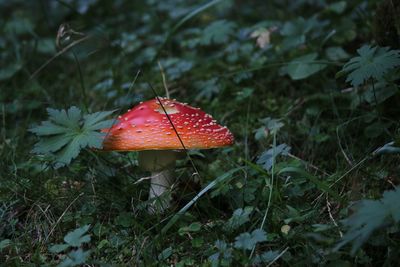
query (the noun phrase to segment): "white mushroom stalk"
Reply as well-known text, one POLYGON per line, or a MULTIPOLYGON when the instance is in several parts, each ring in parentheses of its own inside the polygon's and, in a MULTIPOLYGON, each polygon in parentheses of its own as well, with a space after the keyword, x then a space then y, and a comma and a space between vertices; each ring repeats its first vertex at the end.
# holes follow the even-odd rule
POLYGON ((174 181, 174 174, 173 169, 175 166, 175 162, 179 153, 172 150, 150 150, 146 151, 139 151, 139 167, 144 170, 151 172, 150 186, 149 193, 149 201, 153 200, 150 204, 148 209, 150 213, 160 213, 170 207, 170 199, 169 195, 164 194, 170 189, 172 184, 174 181))

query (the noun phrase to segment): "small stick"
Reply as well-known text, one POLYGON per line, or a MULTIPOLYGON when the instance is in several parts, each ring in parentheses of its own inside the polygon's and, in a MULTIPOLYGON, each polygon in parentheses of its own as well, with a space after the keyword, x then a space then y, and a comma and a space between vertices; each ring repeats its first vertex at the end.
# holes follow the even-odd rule
POLYGON ((338 229, 339 234, 341 238, 343 237, 343 233, 341 231, 339 226, 336 221, 333 217, 332 213, 331 212, 331 204, 328 199, 328 196, 326 196, 326 205, 328 212, 329 216, 333 223, 338 229))
POLYGON ((79 194, 66 208, 61 215, 57 220, 50 231, 48 235, 46 236, 45 240, 47 243, 48 239, 54 231, 57 226, 63 217, 69 209, 73 204, 74 202, 78 200, 78 198, 82 196, 83 195, 85 194, 83 192, 79 194))
POLYGON ((160 61, 158 61, 158 65, 160 69, 161 74, 163 82, 163 85, 166 93, 166 97, 169 99, 170 97, 168 88, 165 75, 164 70, 162 66, 160 61))

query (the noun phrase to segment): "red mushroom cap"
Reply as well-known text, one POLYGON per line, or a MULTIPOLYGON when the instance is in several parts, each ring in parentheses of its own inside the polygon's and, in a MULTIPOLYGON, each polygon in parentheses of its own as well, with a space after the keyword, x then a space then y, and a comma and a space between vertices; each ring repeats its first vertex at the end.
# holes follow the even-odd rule
POLYGON ((187 149, 204 149, 222 147, 232 145, 234 141, 234 137, 227 127, 219 125, 211 116, 197 108, 192 107, 187 104, 165 98, 160 98, 161 104, 157 98, 141 103, 126 113, 118 117, 119 122, 110 128, 102 130, 107 134, 103 143, 103 150, 109 151, 113 150, 122 151, 161 150, 183 149, 182 145, 163 108, 164 107, 182 141, 187 149))

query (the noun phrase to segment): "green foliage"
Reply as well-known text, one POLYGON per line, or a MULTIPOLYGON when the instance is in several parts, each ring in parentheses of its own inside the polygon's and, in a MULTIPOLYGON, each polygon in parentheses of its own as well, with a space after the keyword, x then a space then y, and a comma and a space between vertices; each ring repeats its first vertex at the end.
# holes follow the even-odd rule
POLYGON ((266 263, 270 263, 275 260, 277 259, 280 254, 280 251, 268 251, 261 254, 262 255, 257 255, 254 259, 253 263, 256 264, 266 263))
POLYGON ((372 233, 383 226, 394 225, 400 222, 400 187, 397 187, 395 190, 385 191, 382 198, 379 200, 363 200, 358 203, 354 213, 342 222, 348 229, 345 235, 335 248, 337 250, 349 243, 352 243, 351 254, 354 254, 367 240, 372 233))
POLYGON ((232 248, 230 248, 226 242, 220 240, 216 240, 218 241, 215 241, 215 246, 217 249, 219 251, 213 254, 207 258, 211 261, 211 266, 220 266, 218 265, 225 266, 229 266, 232 260, 232 248))
POLYGON ((85 226, 78 228, 77 229, 73 231, 68 233, 64 238, 64 241, 70 246, 74 247, 78 247, 82 245, 84 243, 90 242, 90 235, 84 235, 89 229, 90 225, 85 225, 85 226))
POLYGON ((322 29, 325 24, 324 22, 320 21, 315 17, 310 18, 306 19, 302 17, 299 17, 295 19, 284 23, 280 32, 283 37, 282 45, 283 49, 287 50, 292 49, 301 45, 305 44, 308 40, 313 38, 313 33, 323 30, 322 29))
POLYGON ((387 47, 372 47, 369 45, 365 45, 357 50, 358 56, 351 59, 343 66, 343 72, 349 73, 346 82, 350 82, 354 86, 360 86, 366 81, 370 79, 381 80, 388 71, 400 65, 400 50, 391 50, 387 47))
POLYGON ((275 147, 273 147, 269 149, 262 153, 257 161, 257 164, 262 165, 262 166, 265 170, 270 171, 274 162, 275 162, 276 157, 280 155, 285 156, 287 156, 290 152, 291 147, 286 144, 280 144, 275 147))
POLYGON ((65 255, 64 254, 63 260, 56 266, 61 267, 69 267, 78 266, 83 264, 87 262, 90 255, 90 251, 84 251, 81 247, 84 243, 88 243, 92 240, 89 234, 86 234, 91 226, 89 225, 85 225, 70 232, 65 235, 64 239, 65 243, 63 244, 56 244, 50 247, 49 251, 53 253, 58 254, 67 250, 71 250, 65 255))
POLYGON ((250 221, 250 214, 253 212, 254 208, 252 207, 245 207, 244 209, 240 208, 235 210, 233 213, 231 218, 230 218, 225 226, 225 229, 229 231, 231 231, 236 229, 242 225, 250 221))
POLYGON ((235 28, 235 23, 231 21, 221 20, 212 23, 205 28, 201 37, 200 42, 203 45, 218 44, 222 44, 227 42, 229 38, 233 33, 235 28))
POLYGON ((311 53, 292 60, 283 70, 287 72, 291 79, 296 80, 304 79, 324 69, 327 65, 325 64, 319 63, 317 59, 318 55, 317 53, 311 53))
POLYGON ((388 10, 391 0, 377 6, 376 1, 255 1, 252 5, 247 1, 218 0, 118 1, 92 0, 88 1, 0 1, 0 157, 0 262, 6 266, 217 266, 397 266, 400 253, 398 191, 400 167, 399 54, 392 22, 397 6, 388 10), (154 97, 149 82, 160 97, 168 89, 170 97, 202 109, 231 130, 235 137, 235 145, 218 149, 190 150, 177 161, 171 198, 171 207, 162 214, 148 214, 146 207, 148 203, 149 174, 138 167, 137 152, 99 153, 104 135, 100 130, 111 126, 113 113, 104 110, 120 110, 122 114, 140 102, 154 97))
POLYGON ((250 250, 258 243, 266 241, 266 232, 260 229, 256 229, 250 233, 246 232, 241 234, 235 238, 235 240, 234 247, 238 249, 250 250))
POLYGON ((100 149, 102 146, 102 141, 105 134, 97 131, 111 126, 113 121, 109 120, 104 121, 104 118, 110 115, 114 111, 101 112, 91 113, 93 114, 82 115, 81 110, 74 106, 66 110, 59 110, 48 108, 47 111, 49 116, 49 120, 43 121, 41 125, 31 128, 30 131, 34 133, 42 139, 34 146, 33 153, 49 155, 54 156, 53 162, 56 168, 68 165, 72 159, 76 158, 82 149, 87 148, 95 148, 100 149))
POLYGON ((162 261, 170 257, 173 251, 171 247, 169 247, 167 248, 161 252, 158 256, 158 260, 161 261, 162 261))

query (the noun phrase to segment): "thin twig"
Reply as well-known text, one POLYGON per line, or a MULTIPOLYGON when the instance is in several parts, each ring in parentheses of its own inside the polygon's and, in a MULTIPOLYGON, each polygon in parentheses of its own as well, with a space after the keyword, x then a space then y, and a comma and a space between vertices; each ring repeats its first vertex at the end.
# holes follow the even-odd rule
POLYGON ((328 196, 326 196, 326 205, 328 212, 330 218, 333 223, 337 228, 340 236, 341 238, 343 237, 343 233, 341 231, 339 226, 333 216, 331 212, 331 204, 328 199, 328 196))
POLYGON ((169 90, 167 85, 165 73, 160 61, 158 61, 158 65, 160 69, 161 74, 163 82, 164 90, 165 88, 166 98, 170 99, 168 98, 170 98, 169 90))
POLYGON ((286 247, 279 255, 276 255, 278 256, 274 258, 266 267, 272 266, 272 264, 274 264, 279 258, 283 256, 284 252, 285 254, 286 252, 289 248, 290 247, 286 247))
POLYGON ((87 36, 86 36, 73 42, 58 52, 51 58, 48 60, 42 65, 31 75, 29 79, 33 79, 34 78, 49 64, 55 59, 60 56, 73 47, 82 42, 90 38, 91 36, 89 35, 87 36))
POLYGON ((54 231, 57 226, 60 222, 63 217, 64 217, 66 213, 69 209, 78 199, 80 197, 85 194, 83 192, 81 193, 69 204, 61 215, 57 220, 48 234, 45 239, 46 243, 48 240, 48 239, 54 231))

